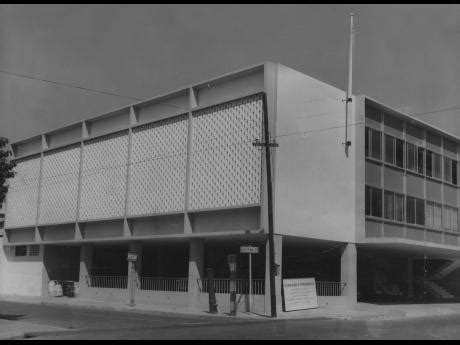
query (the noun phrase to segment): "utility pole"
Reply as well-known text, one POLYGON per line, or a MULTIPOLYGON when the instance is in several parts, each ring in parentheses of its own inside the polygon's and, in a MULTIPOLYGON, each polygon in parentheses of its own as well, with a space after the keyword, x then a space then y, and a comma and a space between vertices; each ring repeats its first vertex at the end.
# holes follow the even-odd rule
POLYGON ((348 158, 348 149, 352 142, 348 140, 348 124, 349 104, 352 100, 352 83, 353 61, 353 56, 354 34, 354 29, 353 22, 354 14, 350 12, 350 38, 349 55, 348 78, 348 86, 346 94, 346 99, 344 100, 346 104, 345 115, 345 139, 343 144, 345 145, 345 153, 348 158))
POLYGON ((272 180, 271 171, 271 158, 270 147, 279 147, 279 144, 275 142, 270 142, 270 137, 266 95, 264 92, 263 97, 263 105, 264 127, 264 142, 259 142, 257 139, 253 144, 253 146, 261 146, 265 148, 267 183, 268 215, 268 224, 269 260, 270 282, 270 293, 271 317, 277 317, 276 304, 275 277, 275 264, 274 241, 273 218, 272 180))

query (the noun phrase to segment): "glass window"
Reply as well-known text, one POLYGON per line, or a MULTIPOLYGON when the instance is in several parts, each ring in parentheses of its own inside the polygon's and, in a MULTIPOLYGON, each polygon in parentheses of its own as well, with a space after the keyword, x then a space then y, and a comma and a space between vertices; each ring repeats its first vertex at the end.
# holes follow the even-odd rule
POLYGON ((452 183, 455 185, 457 185, 457 161, 454 161, 453 159, 452 164, 452 183))
POLYGON ((425 223, 425 201, 422 199, 416 199, 416 223, 419 225, 424 225, 425 223))
POLYGON ((457 231, 458 217, 458 212, 457 208, 452 208, 451 211, 451 227, 453 231, 457 231))
POLYGON ((406 222, 409 223, 415 224, 415 198, 407 196, 406 199, 406 222))
POLYGON ((443 210, 443 221, 444 229, 450 230, 451 228, 451 220, 450 211, 450 207, 445 206, 443 210))
POLYGON ((407 153, 406 155, 407 159, 407 163, 406 165, 407 169, 414 170, 416 170, 416 149, 415 145, 408 143, 407 144, 407 153))
POLYGON ((417 150, 417 170, 420 174, 424 174, 424 148, 418 147, 417 150))
POLYGON ((40 246, 38 245, 30 245, 29 248, 29 256, 39 256, 40 250, 40 246))
POLYGON ((371 187, 367 186, 365 188, 365 215, 371 215, 371 187))
POLYGON ((384 217, 388 219, 394 219, 394 194, 393 192, 385 191, 384 194, 384 217))
POLYGON ((434 177, 441 179, 442 178, 441 171, 441 157, 439 154, 433 153, 433 157, 434 177))
POLYGON ((372 130, 371 141, 371 145, 372 157, 379 160, 382 158, 381 149, 381 132, 374 130, 372 130))
POLYGON ((434 203, 432 202, 427 202, 426 206, 425 213, 426 226, 429 228, 434 228, 434 203))
POLYGON ((395 197, 395 220, 403 222, 404 220, 404 196, 400 194, 396 194, 395 197))
POLYGON ((448 182, 451 182, 452 180, 452 175, 451 177, 452 169, 452 163, 451 165, 452 160, 450 158, 444 157, 444 180, 448 182))
POLYGON ((369 155, 369 137, 370 129, 366 127, 365 130, 365 156, 368 157, 369 155))
POLYGON ((426 175, 430 177, 434 176, 433 175, 432 170, 432 152, 427 150, 426 153, 426 175))
POLYGON ((434 204, 434 228, 440 230, 442 229, 442 206, 439 204, 434 204))
POLYGON ((15 256, 26 256, 27 254, 27 246, 23 245, 25 246, 16 246, 15 249, 15 256))
POLYGON ((385 135, 385 160, 387 163, 394 164, 394 142, 395 138, 391 136, 387 135, 385 135))
POLYGON ((382 115, 380 110, 377 108, 368 104, 366 104, 365 107, 365 117, 366 117, 375 121, 380 122, 381 122, 382 115))
POLYGON ((378 217, 382 217, 382 193, 381 189, 377 188, 372 188, 371 199, 372 197, 371 210, 372 216, 378 217))
POLYGON ((403 168, 404 166, 404 141, 399 139, 396 139, 396 148, 395 152, 396 164, 397 166, 403 168))

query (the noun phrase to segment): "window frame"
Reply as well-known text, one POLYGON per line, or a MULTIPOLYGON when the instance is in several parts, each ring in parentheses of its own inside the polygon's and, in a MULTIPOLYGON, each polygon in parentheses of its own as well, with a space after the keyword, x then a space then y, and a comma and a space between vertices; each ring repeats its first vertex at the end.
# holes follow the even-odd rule
POLYGON ((425 149, 425 175, 428 177, 432 178, 433 176, 433 152, 430 150, 425 149), (430 162, 430 169, 428 170, 427 165, 428 167, 428 162, 430 162), (430 174, 427 172, 430 171, 430 174), (429 155, 429 160, 428 158, 429 155))
POLYGON ((28 246, 26 245, 17 245, 19 246, 15 246, 14 255, 16 257, 24 257, 28 256, 28 246), (19 249, 25 249, 24 254, 21 253, 23 252, 18 253, 19 249))
POLYGON ((394 143, 395 151, 395 166, 396 166, 400 168, 405 169, 405 141, 401 139, 397 138, 395 138, 395 145, 394 143), (398 151, 397 148, 398 146, 398 142, 401 143, 402 147, 402 157, 401 161, 402 163, 400 166, 398 163, 398 158, 397 160, 398 154, 397 155, 398 151))
POLYGON ((452 159, 446 156, 444 156, 443 159, 443 178, 444 182, 446 182, 452 184, 452 159))
POLYGON ((370 152, 370 157, 377 160, 382 161, 382 140, 383 136, 381 131, 376 130, 372 128, 371 127, 370 138, 370 146, 369 148, 370 152), (377 134, 378 134, 379 138, 379 157, 375 157, 374 154, 374 135, 377 134))
POLYGON ((373 217, 378 218, 383 218, 383 189, 381 188, 368 185, 365 185, 365 216, 373 217), (380 192, 379 204, 380 202, 380 214, 375 214, 373 205, 374 199, 374 191, 377 190, 380 192), (367 213, 368 208, 369 209, 369 213, 367 213))
POLYGON ((412 171, 418 173, 417 167, 418 169, 417 160, 417 151, 418 153, 417 147, 416 145, 406 141, 406 169, 410 171, 412 171), (411 168, 410 159, 411 157, 409 148, 413 148, 413 168, 411 168))
POLYGON ((384 134, 384 162, 388 164, 395 165, 395 147, 396 147, 395 143, 395 139, 396 139, 394 136, 386 134, 384 134), (387 150, 387 139, 389 139, 391 143, 391 150, 387 150), (391 151, 391 161, 389 161, 387 160, 387 156, 390 151, 391 151))

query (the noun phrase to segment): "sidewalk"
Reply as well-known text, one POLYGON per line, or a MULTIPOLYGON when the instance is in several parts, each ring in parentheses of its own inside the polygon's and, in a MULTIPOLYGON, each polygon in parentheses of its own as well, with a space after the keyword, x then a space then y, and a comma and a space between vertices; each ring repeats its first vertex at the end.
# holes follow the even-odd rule
MULTIPOLYGON (((367 321, 394 320, 410 318, 456 315, 460 315, 460 303, 379 305, 364 303, 358 303, 352 307, 342 305, 330 306, 314 309, 279 313, 277 319, 281 320, 296 319, 313 319, 324 318, 367 321)), ((13 302, 52 305, 59 305, 102 310, 113 310, 117 311, 147 314, 176 313, 186 315, 193 315, 211 317, 218 319, 226 318, 242 321, 265 321, 275 320, 267 316, 238 311, 235 317, 229 316, 227 310, 219 310, 219 314, 211 314, 204 310, 188 308, 177 308, 169 306, 139 304, 133 307, 123 303, 103 302, 64 297, 28 297, 7 295, 9 296, 0 296, 0 300, 13 302)), ((35 324, 29 322, 5 320, 0 320, 0 339, 22 338, 26 332, 41 332, 68 331, 68 329, 35 324)))
POLYGON ((21 339, 25 338, 25 334, 28 332, 59 332, 66 331, 67 329, 45 325, 37 324, 29 322, 20 321, 2 320, 0 318, 0 340, 4 340, 21 339))
MULTIPOLYGON (((440 316, 460 314, 460 303, 414 304, 401 304, 385 305, 365 303, 358 303, 352 307, 344 305, 330 306, 313 309, 278 313, 278 319, 336 318, 354 320, 383 320, 409 318, 433 316, 440 316)), ((249 320, 273 320, 267 315, 263 315, 240 311, 238 311, 236 316, 229 316, 228 310, 221 310, 216 314, 210 314, 207 310, 203 310, 194 308, 183 308, 165 305, 137 304, 132 307, 125 303, 88 300, 78 298, 60 297, 32 297, 8 295, 0 295, 0 299, 6 301, 25 303, 56 305, 65 305, 104 310, 105 309, 127 312, 144 313, 175 313, 187 315, 200 315, 210 317, 216 317, 235 318, 249 320)))
POLYGON ((316 317, 317 318, 336 318, 350 320, 372 321, 389 320, 394 320, 412 318, 428 317, 454 315, 460 315, 460 303, 417 304, 406 304, 384 305, 365 303, 357 303, 354 307, 340 306, 330 306, 322 308, 281 313, 278 319, 303 319, 316 317))
MULTIPOLYGON (((221 310, 216 314, 211 314, 206 310, 202 310, 194 308, 183 308, 166 305, 138 304, 132 307, 125 303, 103 301, 87 300, 79 298, 59 297, 34 297, 26 296, 4 295, 0 295, 0 300, 13 302, 50 305, 64 305, 103 310, 112 310, 125 312, 144 313, 148 314, 169 313, 175 313, 187 315, 201 315, 209 317, 224 317, 226 318, 233 317, 228 315, 228 311, 221 310)), ((253 314, 253 313, 238 311, 236 318, 249 319, 269 319, 268 316, 253 314)))

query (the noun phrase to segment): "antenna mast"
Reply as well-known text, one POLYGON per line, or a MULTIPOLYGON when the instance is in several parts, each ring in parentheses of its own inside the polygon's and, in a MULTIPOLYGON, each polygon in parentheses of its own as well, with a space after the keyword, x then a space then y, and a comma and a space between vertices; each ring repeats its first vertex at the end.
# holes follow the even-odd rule
POLYGON ((348 85, 345 102, 346 103, 345 116, 345 140, 343 144, 345 145, 345 153, 348 158, 348 149, 352 142, 348 140, 348 118, 349 108, 348 103, 352 102, 352 83, 353 61, 353 56, 354 34, 354 29, 353 22, 354 14, 350 12, 350 39, 349 54, 348 85))

